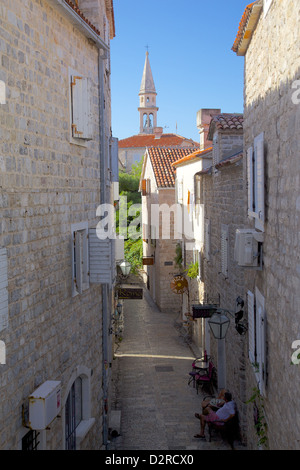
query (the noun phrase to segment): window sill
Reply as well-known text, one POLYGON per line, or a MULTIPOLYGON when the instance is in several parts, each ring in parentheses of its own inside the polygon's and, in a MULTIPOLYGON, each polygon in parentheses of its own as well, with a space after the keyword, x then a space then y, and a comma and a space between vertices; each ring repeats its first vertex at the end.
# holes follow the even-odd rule
POLYGON ((94 424, 95 422, 95 418, 89 418, 91 419, 82 420, 79 424, 76 429, 76 445, 80 446, 81 443, 84 438, 90 430, 94 424))

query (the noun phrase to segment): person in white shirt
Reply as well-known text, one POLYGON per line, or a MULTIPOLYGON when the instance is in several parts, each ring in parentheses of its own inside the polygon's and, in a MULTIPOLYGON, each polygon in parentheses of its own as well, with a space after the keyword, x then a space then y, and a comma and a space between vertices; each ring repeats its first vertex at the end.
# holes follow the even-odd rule
POLYGON ((223 406, 215 412, 210 408, 208 406, 208 413, 204 415, 204 414, 199 415, 195 416, 200 419, 200 424, 201 428, 200 433, 194 436, 196 438, 205 438, 204 432, 206 423, 211 422, 218 421, 220 425, 224 425, 227 420, 231 419, 235 415, 236 411, 236 407, 235 403, 232 399, 232 396, 230 392, 225 392, 224 397, 225 402, 223 406))

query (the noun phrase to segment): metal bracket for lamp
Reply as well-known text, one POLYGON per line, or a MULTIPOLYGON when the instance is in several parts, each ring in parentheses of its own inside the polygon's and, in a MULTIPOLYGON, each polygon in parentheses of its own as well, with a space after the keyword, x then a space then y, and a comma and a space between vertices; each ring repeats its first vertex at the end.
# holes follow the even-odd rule
POLYGON ((239 335, 244 335, 248 329, 247 322, 241 321, 243 317, 244 311, 243 313, 244 300, 239 296, 236 300, 238 306, 242 307, 237 312, 233 313, 230 310, 218 308, 212 317, 208 321, 210 327, 212 331, 215 338, 220 339, 225 338, 230 321, 227 315, 229 315, 235 319, 235 328, 239 335))

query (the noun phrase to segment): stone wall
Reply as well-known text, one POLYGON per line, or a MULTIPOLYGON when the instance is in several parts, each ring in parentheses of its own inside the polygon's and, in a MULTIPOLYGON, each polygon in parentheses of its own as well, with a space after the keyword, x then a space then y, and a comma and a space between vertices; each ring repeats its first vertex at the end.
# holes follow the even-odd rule
MULTIPOLYGON (((300 36, 299 4, 291 0, 284 1, 273 0, 266 16, 262 12, 245 57, 245 100, 244 125, 245 151, 252 144, 255 136, 264 131, 265 155, 265 205, 266 217, 264 231, 263 256, 264 265, 261 272, 245 271, 246 286, 253 292, 256 286, 265 298, 265 306, 267 321, 267 382, 264 399, 265 414, 268 425, 268 440, 270 449, 299 449, 299 423, 296 418, 299 414, 299 405, 296 394, 300 384, 299 366, 292 364, 291 358, 293 341, 300 339, 299 318, 300 301, 299 292, 299 238, 300 228, 298 187, 300 170, 299 162, 300 108, 295 81, 300 78, 299 40, 300 36), (281 412, 283 399, 289 404, 287 411, 281 412)), ((256 383, 254 374, 248 360, 247 376, 249 380, 249 391, 256 383)), ((257 444, 257 437, 253 431, 252 442, 254 449, 257 444)), ((249 411, 249 423, 253 424, 252 407, 249 411)), ((252 226, 254 221, 245 219, 248 226, 252 226)), ((246 182, 245 167, 243 176, 246 182)))
MULTIPOLYGON (((90 228, 96 225, 96 209, 100 201, 100 189, 98 63, 98 50, 51 3, 11 0, 0 4, 1 27, 0 36, 0 79, 6 84, 6 103, 0 106, 0 163, 1 167, 0 182, 1 191, 0 204, 0 246, 7 248, 9 310, 8 327, 0 332, 1 340, 5 341, 7 357, 5 365, 0 365, 0 449, 21 449, 21 439, 29 430, 22 426, 22 406, 27 407, 29 395, 46 380, 60 380, 62 384, 62 403, 66 399, 70 377, 78 366, 84 366, 88 371, 91 388, 91 417, 95 417, 95 423, 81 445, 85 449, 101 448, 102 443, 102 307, 100 286, 92 285, 83 294, 72 297, 72 260, 71 224, 87 220, 90 228), (93 116, 93 139, 80 145, 71 144, 69 68, 90 77, 91 109, 93 116)), ((56 421, 46 433, 47 449, 63 449, 64 408, 61 419, 56 421)), ((105 120, 110 123, 110 103, 107 103, 105 120)), ((109 82, 105 92, 109 96, 109 82)))
MULTIPOLYGON (((201 285, 204 290, 204 299, 207 295, 211 299, 220 299, 220 307, 229 311, 234 315, 237 310, 236 298, 240 296, 246 303, 246 297, 243 272, 234 260, 235 231, 239 228, 243 228, 244 218, 244 210, 243 162, 241 157, 238 161, 221 166, 217 171, 213 165, 211 174, 202 175, 201 183, 203 187, 203 198, 201 202, 204 206, 204 217, 210 221, 209 258, 204 257, 203 264, 203 275, 201 285), (224 223, 228 228, 228 275, 223 275, 221 257, 222 253, 221 234, 221 227, 224 223)), ((246 425, 245 390, 246 383, 245 372, 245 352, 247 348, 246 336, 240 337, 235 329, 234 318, 229 314, 230 326, 225 339, 226 369, 226 387, 233 395, 239 411, 241 431, 245 441, 247 432, 246 425)), ((213 362, 218 370, 218 349, 217 340, 210 334, 205 339, 205 347, 210 353, 213 362)), ((240 141, 241 133, 234 140, 240 141)), ((227 145, 231 146, 230 138, 227 145)), ((206 325, 207 333, 210 330, 206 325)), ((223 159, 222 153, 219 160, 223 159)), ((206 237, 203 244, 207 243, 206 237)))

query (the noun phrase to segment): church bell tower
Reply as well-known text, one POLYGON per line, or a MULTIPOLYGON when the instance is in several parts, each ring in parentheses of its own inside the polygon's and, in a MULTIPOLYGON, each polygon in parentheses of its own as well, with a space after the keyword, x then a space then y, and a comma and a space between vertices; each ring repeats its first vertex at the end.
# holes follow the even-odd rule
POLYGON ((157 94, 155 88, 154 82, 150 65, 149 60, 149 54, 147 50, 143 73, 139 95, 139 100, 140 104, 138 109, 140 116, 140 134, 152 134, 157 126, 157 115, 158 107, 156 107, 156 98, 157 94))

